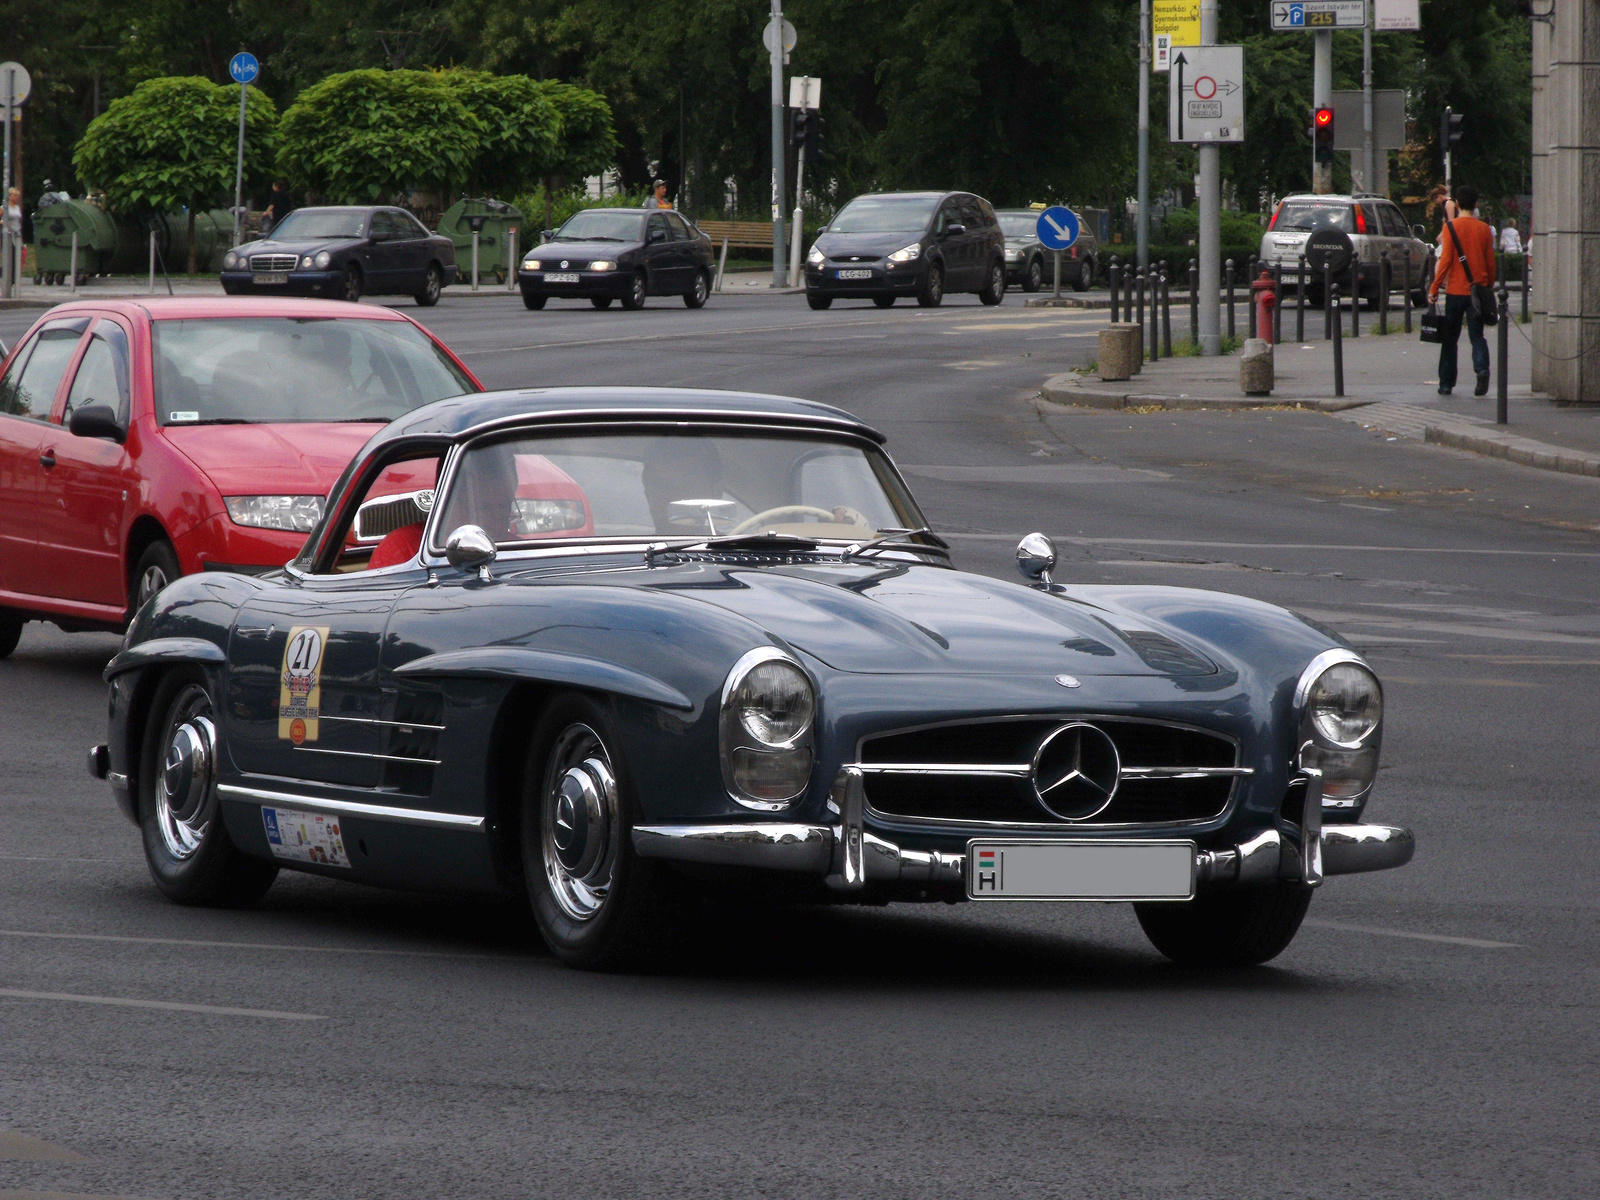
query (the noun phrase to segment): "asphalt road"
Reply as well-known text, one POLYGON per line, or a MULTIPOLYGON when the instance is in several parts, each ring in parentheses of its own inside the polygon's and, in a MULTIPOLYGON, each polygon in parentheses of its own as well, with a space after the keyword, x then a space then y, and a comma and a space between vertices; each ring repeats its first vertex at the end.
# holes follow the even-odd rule
MULTIPOLYGON (((147 879, 136 834, 81 767, 83 747, 104 736, 102 668, 116 639, 30 626, 0 684, 0 1198, 64 1194, 131 1197, 920 1196, 1592 1197, 1600 1185, 1596 1148, 1597 832, 1594 792, 1600 678, 1600 484, 1378 435, 1322 413, 1113 413, 1047 408, 1033 397, 1042 378, 1088 356, 1099 316, 953 302, 937 312, 844 305, 812 314, 797 296, 716 299, 699 314, 661 300, 637 315, 558 305, 530 314, 514 299, 453 298, 422 316, 491 386, 607 383, 701 385, 794 393, 845 406, 881 427, 936 526, 951 533, 963 567, 1005 575, 1017 536, 1041 528, 1061 544, 1060 579, 1164 582, 1237 591, 1289 605, 1345 633, 1367 652, 1387 684, 1388 728, 1372 819, 1412 825, 1421 848, 1406 870, 1328 882, 1295 943, 1270 966, 1237 974, 1186 973, 1164 963, 1121 906, 940 906, 732 913, 694 933, 676 969, 644 977, 589 976, 555 965, 518 909, 285 876, 251 912, 183 910, 161 900, 147 879)), ((0 313, 0 335, 29 323, 0 313)))

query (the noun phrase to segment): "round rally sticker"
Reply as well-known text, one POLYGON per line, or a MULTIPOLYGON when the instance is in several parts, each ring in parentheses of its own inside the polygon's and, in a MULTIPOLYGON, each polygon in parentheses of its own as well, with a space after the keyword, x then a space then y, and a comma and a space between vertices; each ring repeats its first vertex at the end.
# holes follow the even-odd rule
POLYGON ((302 719, 297 718, 292 721, 290 728, 290 740, 295 745, 300 745, 306 740, 306 722, 302 719))

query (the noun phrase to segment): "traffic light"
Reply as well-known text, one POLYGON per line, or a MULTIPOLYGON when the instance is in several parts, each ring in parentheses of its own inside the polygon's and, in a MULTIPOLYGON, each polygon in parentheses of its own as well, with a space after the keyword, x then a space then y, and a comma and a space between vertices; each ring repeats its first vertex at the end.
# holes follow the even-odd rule
POLYGON ((790 143, 792 147, 797 149, 808 144, 811 135, 811 123, 814 115, 807 108, 791 109, 790 136, 790 143))
POLYGON ((1461 141, 1463 133, 1463 115, 1453 112, 1449 106, 1443 110, 1440 131, 1440 148, 1442 156, 1450 154, 1461 141))
POLYGON ((824 120, 818 113, 812 112, 809 120, 806 146, 808 160, 814 163, 819 161, 824 156, 822 147, 824 128, 824 120))
POLYGON ((1318 163, 1332 163, 1334 159, 1334 111, 1330 106, 1314 109, 1312 130, 1314 147, 1314 161, 1318 163))

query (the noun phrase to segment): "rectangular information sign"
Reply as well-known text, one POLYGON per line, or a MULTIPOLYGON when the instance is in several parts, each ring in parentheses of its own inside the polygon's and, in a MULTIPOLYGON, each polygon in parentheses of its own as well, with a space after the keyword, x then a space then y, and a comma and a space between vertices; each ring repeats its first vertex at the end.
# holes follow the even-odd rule
POLYGON ((1420 31, 1420 21, 1419 0, 1374 0, 1374 30, 1379 32, 1392 31, 1420 31))
POLYGON ((1363 28, 1367 21, 1366 0, 1270 0, 1271 29, 1275 31, 1298 32, 1336 29, 1363 28))
POLYGON ((1244 46, 1177 47, 1173 52, 1169 77, 1169 141, 1187 143, 1241 142, 1244 137, 1244 46))
POLYGON ((1152 35, 1169 35, 1171 47, 1198 45, 1200 41, 1200 0, 1152 0, 1152 35))

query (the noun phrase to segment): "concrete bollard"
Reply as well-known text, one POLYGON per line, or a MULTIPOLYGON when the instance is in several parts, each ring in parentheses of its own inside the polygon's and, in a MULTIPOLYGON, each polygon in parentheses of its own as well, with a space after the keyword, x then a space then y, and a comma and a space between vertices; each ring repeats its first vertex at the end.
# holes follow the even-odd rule
POLYGON ((1242 392, 1248 396, 1270 395, 1275 384, 1274 371, 1274 348, 1269 340, 1252 337, 1244 342, 1240 360, 1240 384, 1242 392))
POLYGON ((1097 372, 1101 380, 1127 380, 1141 370, 1143 350, 1140 326, 1135 323, 1116 323, 1099 330, 1097 372))

